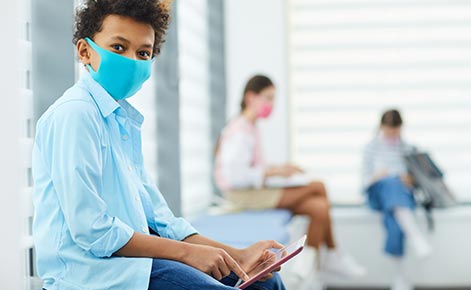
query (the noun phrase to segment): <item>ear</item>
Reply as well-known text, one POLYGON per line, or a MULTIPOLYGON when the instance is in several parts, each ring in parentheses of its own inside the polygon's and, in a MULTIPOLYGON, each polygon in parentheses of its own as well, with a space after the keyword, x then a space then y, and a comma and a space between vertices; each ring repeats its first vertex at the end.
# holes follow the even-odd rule
POLYGON ((77 53, 77 54, 80 60, 84 65, 91 64, 91 48, 85 39, 79 39, 76 45, 77 53))
POLYGON ((252 91, 248 91, 245 96, 245 101, 247 105, 251 104, 255 101, 254 100, 257 96, 257 94, 256 93, 252 91))

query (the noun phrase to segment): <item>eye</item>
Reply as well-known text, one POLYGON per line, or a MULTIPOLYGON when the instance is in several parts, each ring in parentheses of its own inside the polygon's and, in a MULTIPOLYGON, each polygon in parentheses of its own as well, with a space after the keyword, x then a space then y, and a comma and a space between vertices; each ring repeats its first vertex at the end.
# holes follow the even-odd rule
POLYGON ((114 44, 111 46, 113 50, 118 52, 122 52, 124 51, 124 47, 122 45, 118 44, 114 44))
POLYGON ((149 51, 139 51, 138 54, 141 58, 146 59, 152 58, 151 57, 151 52, 149 51))
POLYGON ((263 96, 265 100, 269 101, 273 101, 274 99, 274 95, 261 95, 263 96))

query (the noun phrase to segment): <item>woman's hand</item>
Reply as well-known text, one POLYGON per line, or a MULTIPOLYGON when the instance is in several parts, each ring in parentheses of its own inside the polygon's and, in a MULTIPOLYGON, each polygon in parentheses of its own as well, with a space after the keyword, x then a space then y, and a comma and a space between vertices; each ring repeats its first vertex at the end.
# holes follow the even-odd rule
POLYGON ((371 183, 372 184, 388 176, 389 174, 388 170, 386 169, 382 169, 374 174, 372 178, 371 183))
POLYGON ((250 279, 242 268, 226 251, 222 249, 204 245, 188 244, 189 250, 182 260, 182 262, 199 270, 219 280, 229 275, 232 270, 236 275, 244 280, 250 279))
MULTIPOLYGON (((235 260, 239 263, 243 270, 251 276, 257 273, 251 273, 257 266, 266 261, 274 257, 274 253, 269 250, 272 249, 280 249, 284 246, 272 240, 267 240, 258 242, 244 249, 239 250, 233 255, 235 260)), ((272 274, 271 273, 261 279, 264 280, 271 278, 272 274)), ((279 269, 275 270, 278 271, 279 269)))
POLYGON ((302 169, 297 166, 290 164, 284 164, 286 165, 277 166, 273 166, 268 168, 265 174, 266 177, 273 176, 278 176, 289 177, 295 174, 300 173, 305 173, 302 169))
POLYGON ((295 174, 304 173, 304 170, 297 166, 298 165, 289 164, 285 164, 284 167, 286 171, 290 173, 290 176, 295 174))

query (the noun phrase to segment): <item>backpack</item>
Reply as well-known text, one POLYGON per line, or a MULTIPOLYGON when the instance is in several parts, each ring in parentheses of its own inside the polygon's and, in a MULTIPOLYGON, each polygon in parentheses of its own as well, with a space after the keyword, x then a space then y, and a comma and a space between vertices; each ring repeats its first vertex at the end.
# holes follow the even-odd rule
POLYGON ((432 208, 444 208, 452 206, 457 203, 452 193, 444 181, 444 175, 442 171, 431 158, 429 154, 425 152, 420 152, 415 150, 404 156, 408 170, 413 178, 415 185, 415 193, 416 201, 423 206, 426 212, 429 230, 433 230, 434 226, 434 223, 432 215, 432 208))

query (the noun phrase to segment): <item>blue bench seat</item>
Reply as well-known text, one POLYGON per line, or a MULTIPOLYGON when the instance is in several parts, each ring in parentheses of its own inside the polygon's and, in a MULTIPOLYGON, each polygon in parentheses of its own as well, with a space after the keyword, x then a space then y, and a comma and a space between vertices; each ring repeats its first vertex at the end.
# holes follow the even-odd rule
POLYGON ((199 217, 192 222, 192 225, 203 235, 215 240, 238 248, 242 248, 250 245, 259 240, 275 240, 283 244, 289 242, 289 234, 287 228, 288 223, 291 219, 292 215, 289 211, 285 210, 273 209, 274 210, 254 211, 245 211, 236 213, 217 215, 211 215, 207 214, 199 217))

